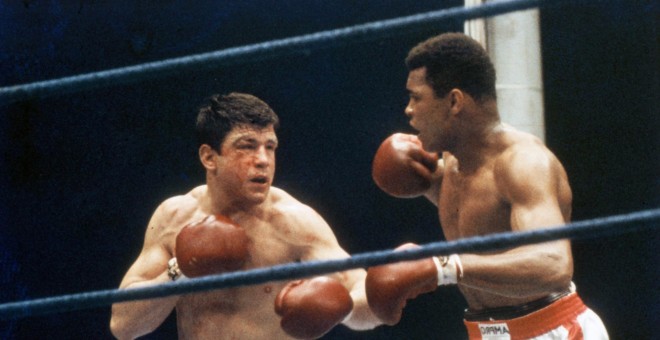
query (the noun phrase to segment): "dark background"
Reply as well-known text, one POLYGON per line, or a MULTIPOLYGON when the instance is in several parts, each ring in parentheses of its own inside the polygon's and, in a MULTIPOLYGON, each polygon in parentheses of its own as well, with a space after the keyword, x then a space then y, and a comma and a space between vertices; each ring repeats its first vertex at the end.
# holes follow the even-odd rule
MULTIPOLYGON (((371 159, 380 141, 393 132, 408 130, 403 111, 406 102, 404 57, 410 48, 425 38, 446 31, 462 31, 462 21, 449 21, 399 35, 370 41, 350 42, 267 60, 181 74, 128 85, 115 86, 0 106, 0 303, 115 288, 141 248, 145 227, 155 207, 167 197, 184 193, 204 180, 191 130, 197 108, 213 93, 235 91, 251 92, 268 102, 282 118, 276 184, 318 210, 332 226, 341 244, 352 254, 390 248, 407 241, 421 243, 442 240, 434 207, 423 199, 405 200, 390 198, 376 188, 370 177, 371 159)), ((549 7, 541 10, 541 25, 547 143, 566 166, 574 192, 574 221, 658 207, 658 38, 656 28, 658 9, 655 1, 611 1, 549 7)), ((0 2, 0 86, 21 84, 222 49, 461 5, 463 1, 243 1, 239 2, 129 1, 26 1, 0 2)), ((658 332, 658 232, 648 230, 636 233, 574 242, 575 280, 582 299, 602 317, 613 339, 649 339, 658 332)), ((339 326, 326 339, 453 339, 466 337, 461 320, 464 301, 455 288, 443 288, 410 303, 400 324, 357 334, 339 326)), ((1 339, 109 339, 109 306, 52 315, 0 321, 1 339)), ((175 326, 172 317, 148 339, 175 339, 175 326)))

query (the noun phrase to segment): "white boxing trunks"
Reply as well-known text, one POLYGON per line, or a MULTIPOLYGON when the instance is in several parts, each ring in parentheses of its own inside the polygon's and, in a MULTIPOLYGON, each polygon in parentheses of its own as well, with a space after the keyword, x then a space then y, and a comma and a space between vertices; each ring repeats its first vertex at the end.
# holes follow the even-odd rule
POLYGON ((571 293, 553 302, 547 306, 523 316, 504 320, 464 321, 470 339, 496 340, 536 339, 534 340, 605 340, 609 339, 606 329, 598 315, 588 308, 573 290, 571 293))

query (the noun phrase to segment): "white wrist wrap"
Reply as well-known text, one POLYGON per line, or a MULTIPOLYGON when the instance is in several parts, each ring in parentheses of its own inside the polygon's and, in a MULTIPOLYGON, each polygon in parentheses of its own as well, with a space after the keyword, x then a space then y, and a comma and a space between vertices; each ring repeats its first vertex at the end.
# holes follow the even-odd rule
POLYGON ((461 262, 459 257, 457 254, 453 254, 448 257, 446 256, 434 257, 432 258, 435 264, 437 269, 438 279, 438 286, 442 285, 446 285, 455 284, 462 279, 463 275, 463 270, 461 262))
POLYGON ((176 281, 181 279, 185 279, 187 278, 181 271, 178 266, 177 260, 175 256, 168 261, 168 275, 172 281, 176 281))

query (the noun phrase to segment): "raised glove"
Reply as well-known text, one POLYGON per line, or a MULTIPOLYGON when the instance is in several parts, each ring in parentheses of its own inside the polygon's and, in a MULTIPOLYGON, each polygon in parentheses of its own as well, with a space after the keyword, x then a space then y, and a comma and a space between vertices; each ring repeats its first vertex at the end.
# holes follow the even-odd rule
POLYGON ((429 153, 423 150, 421 143, 415 135, 396 133, 384 140, 378 149, 374 157, 372 167, 372 177, 379 188, 388 194, 395 197, 406 198, 416 197, 421 195, 430 188, 432 175, 437 168, 438 156, 434 153, 429 153))
MULTIPOLYGON (((421 294, 434 291, 438 285, 455 284, 462 275, 462 268, 457 254, 450 257, 442 257, 442 261, 436 257, 412 261, 405 261, 368 268, 366 280, 366 292, 368 303, 372 311, 380 320, 389 325, 396 325, 400 320, 407 300, 413 299, 421 294)), ((419 246, 409 243, 396 248, 396 250, 412 249, 419 246)))
POLYGON ((250 241, 244 230, 227 217, 220 215, 210 215, 201 221, 186 225, 179 233, 176 238, 176 255, 178 266, 183 274, 188 277, 196 277, 237 270, 241 268, 249 258, 248 246, 250 241))

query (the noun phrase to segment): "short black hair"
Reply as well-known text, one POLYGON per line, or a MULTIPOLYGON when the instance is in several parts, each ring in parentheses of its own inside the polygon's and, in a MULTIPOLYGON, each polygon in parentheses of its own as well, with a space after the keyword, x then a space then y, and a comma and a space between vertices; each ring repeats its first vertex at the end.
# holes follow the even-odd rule
POLYGON ((477 100, 491 98, 496 100, 496 91, 495 87, 496 77, 495 69, 487 53, 480 43, 462 33, 445 33, 430 38, 411 49, 405 61, 407 67, 409 71, 425 67, 427 72, 426 79, 433 89, 436 96, 443 97, 454 88, 462 89, 477 100))
POLYGON ((243 93, 234 92, 224 95, 217 94, 210 97, 208 105, 201 108, 198 113, 196 121, 196 132, 199 145, 206 144, 212 147, 214 150, 219 151, 225 137, 234 127, 242 125, 253 126, 261 128, 265 128, 271 125, 276 129, 279 127, 279 118, 269 105, 254 95, 243 93))

